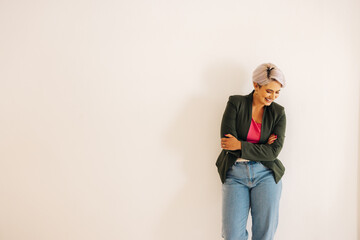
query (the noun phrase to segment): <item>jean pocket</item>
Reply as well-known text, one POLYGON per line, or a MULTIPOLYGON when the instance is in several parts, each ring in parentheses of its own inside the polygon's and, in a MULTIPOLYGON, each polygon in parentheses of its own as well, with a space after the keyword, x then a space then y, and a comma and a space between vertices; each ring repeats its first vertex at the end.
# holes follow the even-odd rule
POLYGON ((261 163, 260 163, 262 167, 268 170, 270 170, 270 168, 269 168, 261 163))
POLYGON ((234 163, 227 173, 227 178, 243 179, 247 177, 248 173, 248 169, 247 165, 240 163, 234 163))

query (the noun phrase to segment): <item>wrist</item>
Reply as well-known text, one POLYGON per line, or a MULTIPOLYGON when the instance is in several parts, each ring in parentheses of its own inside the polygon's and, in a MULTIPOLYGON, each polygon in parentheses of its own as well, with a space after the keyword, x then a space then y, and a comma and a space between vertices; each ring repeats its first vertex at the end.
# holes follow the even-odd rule
POLYGON ((239 141, 239 150, 241 150, 241 141, 239 141))

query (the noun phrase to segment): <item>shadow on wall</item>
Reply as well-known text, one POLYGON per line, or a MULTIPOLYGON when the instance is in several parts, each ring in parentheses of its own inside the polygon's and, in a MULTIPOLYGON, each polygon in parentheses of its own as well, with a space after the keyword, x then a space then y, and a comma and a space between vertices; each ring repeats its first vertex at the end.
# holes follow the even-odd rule
POLYGON ((221 183, 217 173, 215 162, 221 150, 220 143, 220 126, 222 117, 229 95, 247 93, 251 90, 244 90, 245 83, 252 80, 246 78, 243 69, 236 64, 230 63, 228 64, 220 64, 208 67, 204 73, 203 81, 204 83, 204 90, 201 95, 189 98, 187 102, 174 120, 167 132, 167 136, 164 140, 164 145, 172 150, 182 158, 182 169, 178 169, 183 172, 184 179, 184 183, 175 196, 168 204, 162 214, 158 227, 155 231, 156 235, 154 239, 165 240, 204 239, 212 240, 221 239, 221 183))

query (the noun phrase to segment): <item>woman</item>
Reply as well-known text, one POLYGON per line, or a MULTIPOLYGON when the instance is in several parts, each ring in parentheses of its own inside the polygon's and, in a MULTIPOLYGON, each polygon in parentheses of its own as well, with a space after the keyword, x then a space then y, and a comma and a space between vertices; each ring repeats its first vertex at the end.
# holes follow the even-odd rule
POLYGON ((281 88, 285 87, 285 80, 282 71, 270 62, 257 67, 253 73, 253 81, 254 89, 248 96, 236 95, 230 96, 221 122, 221 145, 222 151, 219 156, 216 163, 222 183, 223 200, 222 213, 222 235, 225 240, 248 240, 248 234, 246 227, 249 212, 251 208, 252 224, 252 240, 273 240, 278 223, 279 205, 282 187, 281 177, 283 176, 285 169, 281 162, 277 157, 281 150, 284 142, 286 123, 286 115, 283 107, 273 101, 279 96, 281 88))

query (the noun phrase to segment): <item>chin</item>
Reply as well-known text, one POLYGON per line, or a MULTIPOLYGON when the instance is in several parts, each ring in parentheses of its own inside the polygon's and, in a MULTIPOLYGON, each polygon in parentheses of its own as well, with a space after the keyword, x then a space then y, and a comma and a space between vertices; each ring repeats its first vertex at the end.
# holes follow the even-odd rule
POLYGON ((270 103, 265 100, 265 104, 266 106, 270 106, 274 101, 270 102, 270 103))

